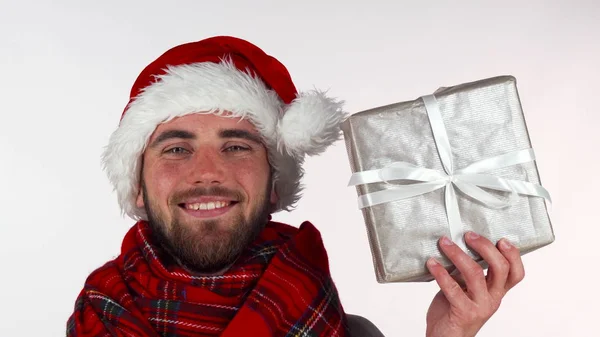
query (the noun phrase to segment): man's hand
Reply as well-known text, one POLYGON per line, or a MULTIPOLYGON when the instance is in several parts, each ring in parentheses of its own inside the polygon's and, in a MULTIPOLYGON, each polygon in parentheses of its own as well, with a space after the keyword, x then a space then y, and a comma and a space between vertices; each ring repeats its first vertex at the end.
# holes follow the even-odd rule
POLYGON ((436 280, 442 290, 434 297, 427 314, 427 337, 471 337, 475 335, 493 314, 497 311, 504 296, 508 291, 523 279, 525 274, 519 251, 505 239, 500 240, 496 248, 489 240, 474 233, 468 233, 465 237, 466 243, 484 259, 489 265, 487 277, 484 273, 482 267, 456 245, 445 237, 440 240, 440 247, 445 254, 453 263, 461 274, 464 281, 464 288, 433 258, 427 262, 427 267, 436 280))

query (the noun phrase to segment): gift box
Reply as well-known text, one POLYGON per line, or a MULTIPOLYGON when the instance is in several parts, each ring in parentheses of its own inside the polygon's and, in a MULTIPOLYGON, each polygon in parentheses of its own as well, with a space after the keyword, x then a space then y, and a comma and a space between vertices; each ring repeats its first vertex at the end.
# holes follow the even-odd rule
POLYGON ((510 76, 499 76, 439 89, 433 93, 414 100, 387 105, 353 114, 344 121, 342 129, 352 173, 349 186, 355 186, 358 196, 358 206, 362 211, 367 230, 377 281, 381 283, 429 281, 433 279, 425 264, 430 257, 436 257, 451 273, 455 269, 438 247, 438 239, 445 234, 486 269, 486 263, 464 243, 465 231, 474 231, 496 243, 502 238, 506 238, 518 248, 522 255, 554 242, 554 234, 547 209, 550 196, 541 184, 514 77, 510 76))

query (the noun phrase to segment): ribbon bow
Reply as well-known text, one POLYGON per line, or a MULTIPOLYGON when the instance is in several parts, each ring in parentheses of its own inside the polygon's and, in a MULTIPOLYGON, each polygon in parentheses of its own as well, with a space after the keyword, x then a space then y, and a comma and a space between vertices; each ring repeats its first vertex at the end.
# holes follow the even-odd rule
POLYGON ((451 239, 465 251, 466 247, 462 233, 462 225, 455 188, 461 191, 484 205, 493 209, 501 209, 510 206, 515 203, 519 194, 540 197, 551 201, 549 192, 540 185, 522 181, 506 179, 483 173, 492 170, 534 161, 535 157, 533 149, 515 151, 475 162, 461 169, 453 170, 452 152, 437 100, 433 95, 422 96, 427 112, 435 142, 444 170, 440 171, 416 166, 406 162, 394 162, 380 169, 357 172, 351 176, 349 186, 380 182, 389 183, 394 180, 404 180, 417 181, 413 184, 403 185, 395 185, 394 188, 362 195, 358 199, 360 209, 383 203, 410 198, 440 189, 445 187, 445 203, 451 239), (480 187, 511 193, 508 200, 500 200, 480 187))

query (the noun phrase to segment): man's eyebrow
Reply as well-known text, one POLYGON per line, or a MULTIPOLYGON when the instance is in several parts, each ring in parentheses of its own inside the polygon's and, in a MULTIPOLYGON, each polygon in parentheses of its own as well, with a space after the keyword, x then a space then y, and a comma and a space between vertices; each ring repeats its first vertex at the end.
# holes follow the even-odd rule
POLYGON ((258 144, 263 144, 262 139, 258 136, 248 131, 241 129, 223 129, 219 131, 219 136, 222 138, 239 138, 248 140, 254 142, 258 144))
POLYGON ((158 136, 152 143, 149 147, 155 147, 159 145, 161 143, 167 140, 175 138, 182 139, 196 139, 196 135, 188 131, 174 129, 176 130, 171 130, 165 131, 158 136))

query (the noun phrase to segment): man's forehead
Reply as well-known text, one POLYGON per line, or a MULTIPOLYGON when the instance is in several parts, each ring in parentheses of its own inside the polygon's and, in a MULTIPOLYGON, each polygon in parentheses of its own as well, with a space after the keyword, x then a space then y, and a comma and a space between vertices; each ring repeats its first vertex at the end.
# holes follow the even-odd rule
POLYGON ((200 113, 175 118, 169 121, 159 124, 149 139, 150 146, 156 145, 166 140, 175 138, 182 139, 198 139, 214 136, 222 138, 242 138, 259 143, 263 143, 261 136, 252 123, 245 119, 229 116, 221 116, 213 114, 200 114, 200 113))
POLYGON ((170 130, 181 130, 197 136, 201 134, 206 134, 209 132, 216 133, 220 130, 229 129, 241 129, 259 136, 259 134, 255 127, 249 120, 227 114, 221 116, 211 113, 195 113, 187 115, 173 118, 158 125, 151 136, 149 141, 152 141, 158 137, 163 133, 170 130))

